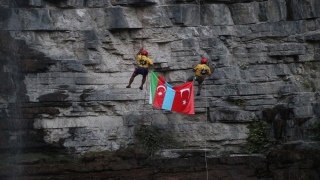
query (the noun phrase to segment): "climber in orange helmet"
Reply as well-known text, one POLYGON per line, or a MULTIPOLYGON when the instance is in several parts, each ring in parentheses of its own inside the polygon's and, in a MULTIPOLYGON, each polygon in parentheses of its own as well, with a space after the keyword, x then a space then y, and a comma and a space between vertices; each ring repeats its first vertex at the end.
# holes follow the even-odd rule
POLYGON ((135 77, 140 74, 144 77, 142 79, 141 86, 138 88, 141 90, 143 90, 143 86, 146 80, 146 76, 147 76, 149 71, 148 69, 149 65, 152 66, 153 66, 153 61, 148 57, 148 53, 147 51, 143 49, 143 46, 139 51, 136 56, 137 56, 137 65, 138 65, 135 69, 129 81, 128 87, 127 85, 126 88, 131 88, 131 85, 134 80, 135 77))
POLYGON ((206 58, 202 58, 199 64, 198 64, 194 67, 193 71, 195 71, 195 75, 192 76, 187 79, 188 82, 197 81, 198 83, 198 90, 196 95, 199 96, 202 88, 202 84, 206 76, 211 74, 211 70, 210 69, 207 65, 208 61, 206 58))

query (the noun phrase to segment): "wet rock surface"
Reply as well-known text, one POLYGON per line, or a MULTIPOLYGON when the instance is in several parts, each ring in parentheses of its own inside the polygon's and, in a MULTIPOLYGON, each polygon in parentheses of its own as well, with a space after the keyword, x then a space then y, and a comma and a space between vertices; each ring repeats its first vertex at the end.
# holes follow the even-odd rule
MULTIPOLYGON (((141 180, 152 179, 160 180, 169 179, 181 180, 186 179, 192 180, 199 179, 207 179, 228 180, 232 179, 237 180, 262 180, 266 179, 279 180, 315 180, 320 179, 320 166, 319 143, 293 143, 287 144, 279 145, 265 155, 259 154, 228 154, 216 156, 210 155, 210 152, 206 152, 206 157, 203 150, 187 150, 180 149, 179 154, 176 158, 162 157, 159 156, 151 158, 146 155, 133 153, 135 151, 124 151, 92 153, 78 156, 62 155, 52 154, 48 155, 40 154, 31 154, 13 158, 8 162, 9 158, 7 156, 7 166, 1 162, 0 171, 0 177, 5 180, 14 179, 75 179, 104 179, 108 180, 115 179, 123 180, 130 179, 137 179, 141 180), (189 154, 188 158, 184 154, 189 154)), ((178 152, 177 150, 165 150, 168 151, 178 152)))

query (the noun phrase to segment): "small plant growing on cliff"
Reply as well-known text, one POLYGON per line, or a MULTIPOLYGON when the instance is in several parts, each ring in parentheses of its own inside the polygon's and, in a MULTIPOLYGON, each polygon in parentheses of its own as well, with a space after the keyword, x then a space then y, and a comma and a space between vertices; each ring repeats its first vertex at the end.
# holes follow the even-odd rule
POLYGON ((235 100, 234 103, 235 105, 240 107, 244 107, 245 103, 245 100, 241 99, 237 99, 239 100, 235 100))
POLYGON ((258 17, 260 22, 264 22, 268 20, 267 16, 262 14, 259 14, 258 17))
POLYGON ((302 85, 306 88, 310 88, 311 87, 311 83, 307 80, 302 80, 302 85))
POLYGON ((316 62, 307 61, 304 63, 304 67, 308 69, 315 70, 319 69, 318 68, 318 64, 314 63, 316 62))
POLYGON ((316 71, 312 70, 310 74, 310 77, 314 79, 318 78, 317 77, 317 75, 316 71))
POLYGON ((268 137, 269 133, 266 128, 267 128, 267 124, 265 121, 257 120, 248 125, 247 127, 249 130, 247 141, 246 149, 247 153, 265 153, 268 149, 270 145, 269 139, 268 137))
POLYGON ((137 145, 142 147, 150 156, 153 156, 156 151, 162 148, 171 148, 178 147, 179 145, 178 141, 174 138, 172 133, 167 131, 161 130, 158 127, 154 126, 148 126, 144 125, 140 127, 140 129, 135 132, 135 136, 137 140, 137 145))
POLYGON ((320 120, 317 121, 313 123, 308 125, 306 129, 310 139, 316 141, 320 141, 320 120))
POLYGON ((238 63, 238 66, 243 70, 244 70, 248 69, 249 65, 247 62, 243 62, 245 63, 238 63))
POLYGON ((230 154, 233 152, 229 151, 221 151, 220 154, 221 157, 230 157, 230 154))
POLYGON ((303 82, 301 82, 304 87, 308 89, 309 88, 313 89, 312 90, 312 92, 315 92, 316 90, 316 85, 314 81, 310 80, 306 79, 308 80, 305 79, 303 80, 301 81, 303 82))

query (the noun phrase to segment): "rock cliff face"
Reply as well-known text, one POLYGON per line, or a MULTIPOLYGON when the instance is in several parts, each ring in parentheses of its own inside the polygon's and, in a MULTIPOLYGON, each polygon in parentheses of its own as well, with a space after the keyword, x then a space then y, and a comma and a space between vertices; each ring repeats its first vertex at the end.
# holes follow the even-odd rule
POLYGON ((166 131, 172 131, 185 147, 207 147, 218 153, 225 151, 240 152, 247 138, 247 124, 256 119, 264 119, 270 124, 271 139, 275 141, 287 141, 308 140, 305 130, 305 125, 319 120, 320 115, 319 88, 320 50, 319 46, 320 34, 320 2, 316 0, 217 0, 200 1, 122 0, 0 0, 0 146, 1 150, 17 147, 29 148, 50 147, 64 148, 77 152, 108 150, 116 150, 134 143, 134 130, 142 124, 155 125, 166 131), (149 78, 142 92, 139 88, 141 76, 136 77, 131 89, 125 88, 135 67, 135 55, 142 45, 146 48, 155 65, 153 70, 164 76, 167 81, 174 85, 183 83, 193 73, 192 69, 202 57, 208 58, 213 72, 205 81, 201 96, 195 98, 195 115, 186 115, 154 109, 147 104, 149 78))
POLYGON ((266 157, 257 154, 245 155, 238 154, 236 155, 212 156, 209 151, 206 155, 203 151, 183 152, 174 158, 152 159, 148 159, 141 157, 137 157, 134 152, 118 150, 111 153, 99 152, 87 153, 76 158, 72 158, 65 156, 55 156, 43 154, 26 154, 17 158, 7 157, 3 157, 16 164, 15 166, 0 167, 0 178, 7 180, 15 179, 24 180, 71 180, 79 180, 96 179, 100 180, 113 179, 128 180, 132 179, 139 180, 165 180, 169 179, 180 180, 212 179, 217 180, 263 180, 267 179, 278 180, 320 180, 320 175, 319 170, 320 166, 319 143, 297 143, 295 144, 287 144, 280 148, 283 150, 273 150, 268 153, 266 157), (19 168, 24 170, 19 172, 19 168))

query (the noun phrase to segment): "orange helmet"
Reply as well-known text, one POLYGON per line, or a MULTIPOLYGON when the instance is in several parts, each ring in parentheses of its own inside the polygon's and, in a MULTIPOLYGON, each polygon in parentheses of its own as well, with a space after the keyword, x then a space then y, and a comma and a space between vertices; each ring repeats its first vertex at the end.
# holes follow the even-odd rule
POLYGON ((148 54, 149 53, 145 50, 142 50, 141 53, 141 55, 143 55, 147 56, 148 54))
POLYGON ((201 63, 206 64, 207 64, 208 60, 206 58, 202 58, 201 61, 201 63))

